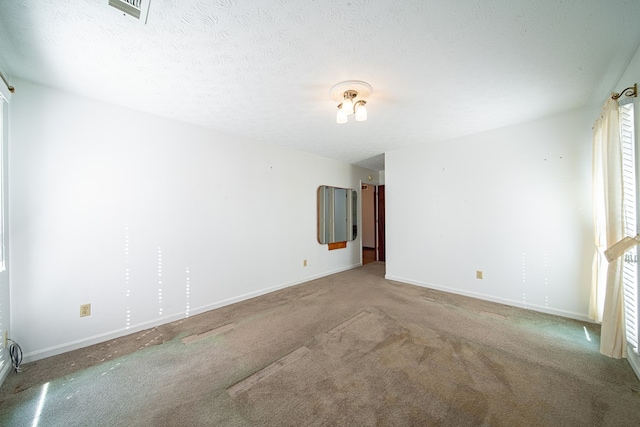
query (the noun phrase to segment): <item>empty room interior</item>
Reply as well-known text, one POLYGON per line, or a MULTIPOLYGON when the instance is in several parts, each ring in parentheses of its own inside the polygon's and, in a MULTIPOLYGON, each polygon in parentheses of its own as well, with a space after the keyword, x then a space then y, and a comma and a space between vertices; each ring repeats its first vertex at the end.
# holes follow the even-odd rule
POLYGON ((638 85, 640 81, 640 3, 636 0, 449 0, 328 0, 324 2, 207 0, 0 1, 1 198, 0 241, 0 426, 273 425, 640 425, 640 359, 638 355, 637 195, 638 85))

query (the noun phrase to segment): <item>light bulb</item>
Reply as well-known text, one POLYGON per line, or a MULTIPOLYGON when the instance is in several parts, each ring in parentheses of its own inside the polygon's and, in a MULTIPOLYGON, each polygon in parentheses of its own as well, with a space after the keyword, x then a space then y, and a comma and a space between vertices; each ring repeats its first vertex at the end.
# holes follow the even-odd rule
POLYGON ((342 105, 341 111, 342 110, 343 111, 345 115, 349 115, 353 114, 353 102, 349 99, 345 99, 342 105))
POLYGON ((363 121, 367 120, 367 112, 365 104, 366 104, 366 101, 361 100, 356 103, 355 108, 355 115, 356 121, 363 121))
POLYGON ((338 105, 337 118, 336 120, 338 124, 342 124, 347 122, 348 121, 347 116, 344 112, 342 108, 342 104, 338 105))
POLYGON ((344 94, 344 100, 342 104, 342 109, 346 115, 350 115, 354 113, 354 110, 353 99, 358 94, 354 91, 346 91, 344 94))

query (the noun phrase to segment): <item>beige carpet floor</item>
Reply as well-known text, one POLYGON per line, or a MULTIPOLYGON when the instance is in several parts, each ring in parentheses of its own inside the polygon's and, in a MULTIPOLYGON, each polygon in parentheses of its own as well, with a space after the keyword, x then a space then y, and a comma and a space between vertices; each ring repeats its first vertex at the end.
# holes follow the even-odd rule
POLYGON ((385 280, 383 263, 375 263, 87 348, 24 365, 22 373, 10 375, 0 389, 0 425, 25 426, 57 426, 317 426, 323 425, 387 426, 615 426, 640 426, 640 384, 626 360, 613 360, 598 354, 599 326, 385 280))

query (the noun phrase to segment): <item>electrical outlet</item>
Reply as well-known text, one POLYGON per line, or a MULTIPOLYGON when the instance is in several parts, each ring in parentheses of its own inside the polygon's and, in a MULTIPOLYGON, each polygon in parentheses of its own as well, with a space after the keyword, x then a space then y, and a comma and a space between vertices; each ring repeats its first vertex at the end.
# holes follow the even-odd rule
POLYGON ((80 306, 80 317, 84 317, 92 315, 91 314, 91 304, 83 304, 81 305, 80 306))
POLYGON ((483 271, 477 270, 476 273, 476 277, 477 279, 481 279, 482 281, 483 277, 483 271))
POLYGON ((307 267, 307 261, 305 258, 303 261, 303 267, 307 267))

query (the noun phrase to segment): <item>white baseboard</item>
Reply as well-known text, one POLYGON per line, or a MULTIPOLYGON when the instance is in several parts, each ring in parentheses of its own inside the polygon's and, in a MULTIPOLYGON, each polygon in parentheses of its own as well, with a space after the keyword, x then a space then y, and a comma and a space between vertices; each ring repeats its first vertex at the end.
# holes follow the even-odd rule
POLYGON ((593 323, 593 322, 587 315, 554 308, 540 306, 533 304, 522 304, 522 302, 485 294, 431 284, 395 276, 389 275, 385 275, 385 279, 409 284, 432 289, 474 298, 485 300, 515 307, 522 308, 544 313, 578 320, 593 323))
MULTIPOLYGON (((161 325, 187 318, 185 312, 180 312, 137 324, 127 328, 123 328, 77 340, 23 354, 23 363, 27 363, 67 352, 114 339, 161 325)), ((359 263, 310 276, 305 277, 299 280, 278 285, 223 300, 190 310, 189 316, 192 316, 263 295, 320 278, 359 267, 362 265, 359 263)))

